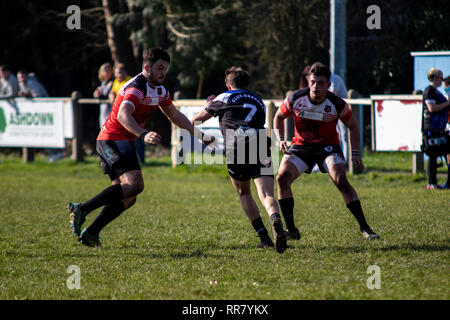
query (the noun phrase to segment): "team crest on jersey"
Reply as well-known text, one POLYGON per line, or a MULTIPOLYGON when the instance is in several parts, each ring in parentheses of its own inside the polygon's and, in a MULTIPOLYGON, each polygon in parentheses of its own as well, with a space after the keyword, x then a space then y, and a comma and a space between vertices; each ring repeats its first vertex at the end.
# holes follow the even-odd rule
POLYGON ((327 105, 324 107, 324 111, 328 113, 331 112, 331 106, 327 105))
POLYGON ((267 159, 263 161, 264 168, 265 167, 270 167, 271 165, 271 160, 269 159, 267 159))
POLYGON ((162 95, 162 89, 161 88, 157 88, 157 93, 158 95, 162 95))

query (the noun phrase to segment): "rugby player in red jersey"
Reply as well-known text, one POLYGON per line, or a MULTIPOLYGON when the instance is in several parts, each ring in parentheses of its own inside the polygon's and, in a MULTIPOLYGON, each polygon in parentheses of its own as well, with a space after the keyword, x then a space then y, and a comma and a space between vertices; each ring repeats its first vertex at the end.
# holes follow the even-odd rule
POLYGON ((354 216, 359 224, 363 237, 367 239, 378 239, 379 237, 369 226, 366 221, 356 192, 347 179, 346 172, 345 160, 340 147, 336 125, 339 119, 349 128, 352 150, 352 160, 355 166, 363 170, 364 166, 359 154, 359 129, 346 102, 329 91, 330 81, 330 69, 321 63, 315 63, 310 69, 308 82, 309 87, 294 91, 288 95, 278 110, 274 118, 274 128, 279 141, 280 149, 284 154, 277 176, 278 196, 280 207, 287 226, 286 234, 288 238, 298 240, 301 236, 299 231, 295 226, 293 214, 294 202, 291 185, 303 172, 310 173, 316 163, 319 167, 320 171, 324 173, 328 172, 331 179, 341 193, 347 207, 354 216), (293 113, 295 124, 295 136, 289 149, 283 136, 284 128, 283 120, 293 113))
POLYGON ((144 130, 144 126, 151 116, 159 107, 169 120, 181 128, 189 131, 191 135, 198 137, 202 136, 202 143, 209 144, 214 141, 213 137, 202 135, 200 130, 194 128, 190 121, 173 106, 169 91, 163 86, 171 56, 161 48, 152 48, 144 54, 142 72, 124 84, 121 88, 115 100, 110 114, 98 135, 96 148, 100 158, 104 174, 108 174, 112 182, 112 186, 108 187, 92 198, 83 203, 69 203, 68 208, 71 226, 79 241, 88 246, 100 246, 99 233, 103 228, 136 202, 136 196, 144 190, 144 181, 134 145, 135 139, 141 139, 148 144, 158 144, 162 137, 156 132, 144 130), (89 213, 100 207, 104 207, 90 226, 81 231, 81 227, 89 213))

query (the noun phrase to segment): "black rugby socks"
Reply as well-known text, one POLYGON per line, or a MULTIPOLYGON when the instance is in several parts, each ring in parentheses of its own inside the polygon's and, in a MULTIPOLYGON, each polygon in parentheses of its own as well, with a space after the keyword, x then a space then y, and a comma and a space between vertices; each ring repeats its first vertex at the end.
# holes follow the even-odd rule
POLYGON ((261 217, 258 217, 252 221, 252 225, 255 230, 260 238, 262 240, 266 239, 269 236, 267 230, 264 225, 261 217))
POLYGON ((364 229, 369 228, 369 226, 366 221, 364 216, 362 208, 359 200, 355 200, 350 202, 347 204, 347 207, 351 212, 352 213, 359 224, 361 230, 364 229))
POLYGON ((119 216, 125 209, 123 202, 121 200, 117 200, 109 204, 104 207, 96 218, 91 225, 87 228, 87 232, 92 235, 97 236, 102 229, 108 224, 119 216))
POLYGON ((105 189, 101 192, 92 198, 83 203, 79 207, 81 211, 89 213, 98 208, 106 205, 115 201, 124 199, 124 196, 122 186, 119 184, 115 184, 105 189))
POLYGON ((286 198, 284 199, 280 199, 278 200, 285 222, 286 226, 288 230, 295 230, 295 226, 293 213, 294 205, 294 198, 286 198))

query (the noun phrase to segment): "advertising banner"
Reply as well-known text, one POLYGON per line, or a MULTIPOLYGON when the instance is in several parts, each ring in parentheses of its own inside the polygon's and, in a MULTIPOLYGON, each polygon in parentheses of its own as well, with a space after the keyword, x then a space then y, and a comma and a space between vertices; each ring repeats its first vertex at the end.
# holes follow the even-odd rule
MULTIPOLYGON (((51 148, 64 148, 65 144, 64 126, 63 101, 59 100, 39 101, 24 99, 11 99, 7 100, 0 100, 0 147, 28 147, 51 148)), ((70 131, 65 133, 70 136, 70 131)))
POLYGON ((374 100, 374 114, 375 130, 374 141, 375 151, 397 151, 420 152, 420 148, 422 141, 421 127, 422 111, 422 100, 374 100))

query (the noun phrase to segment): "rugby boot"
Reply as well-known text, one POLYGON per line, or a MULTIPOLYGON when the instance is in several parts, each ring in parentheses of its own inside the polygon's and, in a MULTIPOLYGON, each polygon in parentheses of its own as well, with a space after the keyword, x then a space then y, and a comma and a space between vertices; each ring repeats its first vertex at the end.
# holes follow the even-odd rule
POLYGON ((259 248, 265 248, 274 247, 274 245, 271 239, 269 238, 271 237, 265 237, 264 239, 259 242, 258 247, 259 248))
POLYGON ((365 229, 361 229, 362 234, 365 239, 372 240, 378 239, 380 238, 378 234, 377 234, 370 228, 363 228, 365 229))
POLYGON ((71 227, 75 235, 80 236, 81 232, 81 227, 83 223, 84 223, 86 219, 87 213, 81 211, 79 207, 81 203, 69 203, 67 206, 67 211, 69 214, 71 227))
POLYGON ((78 240, 79 242, 87 246, 92 247, 100 247, 101 245, 100 239, 98 235, 96 236, 92 235, 88 232, 86 228, 81 232, 80 238, 79 236, 78 240))
POLYGON ((276 218, 272 220, 271 221, 272 229, 274 237, 275 248, 278 253, 282 253, 286 250, 287 246, 287 244, 285 232, 283 229, 281 218, 276 218))
POLYGON ((290 240, 299 240, 301 237, 301 235, 298 229, 298 228, 295 227, 293 230, 286 229, 285 232, 286 238, 290 240))

